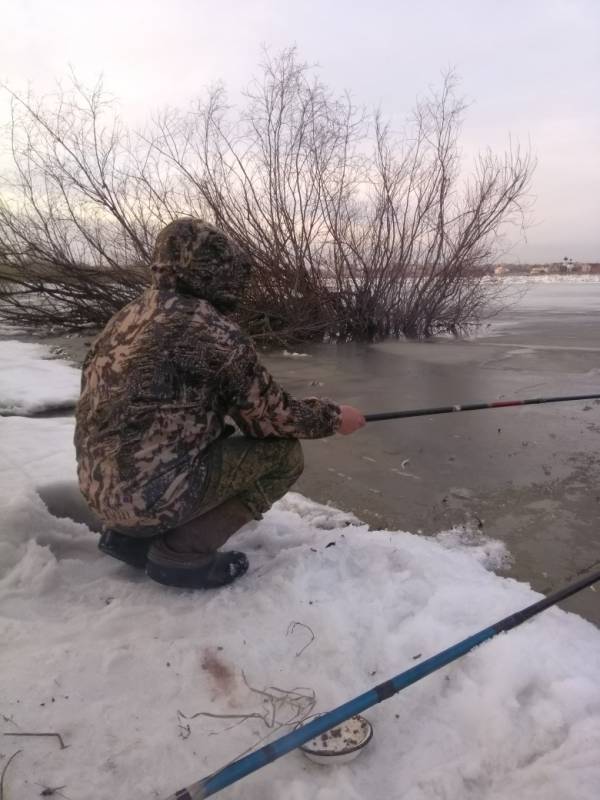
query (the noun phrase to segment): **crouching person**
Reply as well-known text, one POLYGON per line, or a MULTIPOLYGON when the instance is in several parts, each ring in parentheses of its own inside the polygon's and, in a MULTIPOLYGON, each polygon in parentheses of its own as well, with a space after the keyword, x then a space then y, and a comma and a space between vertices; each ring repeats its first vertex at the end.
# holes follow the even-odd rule
POLYGON ((236 308, 252 270, 250 260, 232 240, 210 224, 186 217, 170 223, 158 236, 153 257, 151 287, 115 315, 92 344, 83 367, 81 394, 77 409, 75 438, 80 488, 88 504, 106 526, 98 547, 104 552, 145 570, 152 579, 167 585, 192 588, 209 588, 228 584, 245 573, 249 565, 244 553, 219 549, 250 520, 258 520, 296 481, 304 468, 300 439, 352 433, 365 423, 357 409, 316 398, 297 400, 287 394, 261 365, 252 342, 227 315, 236 308), (233 419, 242 435, 234 435, 225 418, 233 419))

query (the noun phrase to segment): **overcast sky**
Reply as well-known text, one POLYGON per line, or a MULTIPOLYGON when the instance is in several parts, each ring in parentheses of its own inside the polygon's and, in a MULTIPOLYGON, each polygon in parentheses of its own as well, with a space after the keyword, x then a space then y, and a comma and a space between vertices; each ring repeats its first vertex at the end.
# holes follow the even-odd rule
MULTIPOLYGON (((510 135, 531 146, 539 162, 534 181, 534 226, 527 231, 527 241, 515 244, 510 260, 536 261, 559 260, 565 255, 583 261, 600 259, 600 0, 297 0, 118 0, 2 0, 0 7, 0 79, 19 89, 30 85, 41 93, 52 87, 52 80, 66 76, 71 66, 82 79, 92 81, 103 72, 106 87, 121 100, 124 116, 136 121, 164 103, 184 105, 204 87, 221 80, 234 91, 241 89, 255 70, 264 44, 274 51, 295 44, 302 59, 319 65, 321 78, 336 90, 350 89, 355 102, 382 109, 400 124, 408 113, 416 95, 439 83, 441 72, 453 65, 462 79, 461 89, 471 103, 462 140, 466 151, 489 146, 502 151, 510 135)), ((0 117, 5 117, 5 106, 0 105, 0 117)))

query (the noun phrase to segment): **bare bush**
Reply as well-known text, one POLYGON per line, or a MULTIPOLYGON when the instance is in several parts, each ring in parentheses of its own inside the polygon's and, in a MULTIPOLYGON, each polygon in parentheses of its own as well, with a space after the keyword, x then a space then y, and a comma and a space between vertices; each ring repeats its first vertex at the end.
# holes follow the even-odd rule
POLYGON ((100 84, 88 91, 75 81, 69 91, 41 101, 11 93, 11 119, 6 138, 14 169, 13 174, 3 178, 0 205, 0 311, 6 320, 20 324, 76 330, 85 326, 101 326, 121 307, 139 293, 147 281, 145 266, 149 261, 156 232, 178 213, 178 188, 140 137, 130 134, 113 113, 113 105, 100 84))
POLYGON ((465 105, 455 95, 452 74, 445 79, 441 93, 418 104, 409 127, 399 141, 377 115, 375 122, 375 148, 369 171, 367 192, 358 215, 352 208, 341 215, 349 222, 338 237, 336 224, 331 226, 336 249, 335 280, 339 301, 343 307, 337 316, 346 323, 342 335, 365 339, 401 334, 413 338, 425 338, 439 332, 458 333, 477 323, 502 292, 501 282, 493 282, 486 269, 497 255, 502 225, 523 220, 523 200, 528 187, 533 166, 531 158, 517 148, 498 158, 489 152, 479 156, 473 175, 462 184, 458 140, 465 105))
POLYGON ((451 75, 445 78, 440 92, 419 103, 403 134, 394 134, 379 113, 372 120, 346 96, 335 97, 290 50, 262 64, 261 79, 249 85, 241 108, 229 108, 223 88, 212 89, 188 111, 164 110, 143 132, 130 132, 120 123, 100 86, 89 92, 75 82, 71 90, 40 102, 13 94, 13 115, 8 134, 15 175, 4 180, 0 214, 0 268, 0 312, 11 321, 76 329, 87 324, 99 326, 145 285, 145 270, 157 230, 176 216, 187 214, 207 218, 228 232, 250 253, 257 267, 240 320, 254 336, 306 339, 326 336, 369 340, 390 335, 425 337, 444 331, 456 333, 479 321, 499 289, 484 269, 496 257, 503 225, 520 220, 533 166, 530 156, 513 147, 500 158, 489 152, 480 155, 470 176, 464 179, 458 142, 464 111, 451 75))
POLYGON ((245 93, 246 104, 240 113, 227 107, 223 89, 215 89, 188 114, 166 114, 158 120, 152 144, 174 166, 187 186, 189 207, 193 209, 198 197, 210 210, 214 222, 239 241, 252 256, 257 268, 244 312, 245 323, 258 334, 263 328, 265 333, 292 328, 301 339, 320 334, 331 326, 335 312, 330 282, 332 247, 331 225, 335 225, 336 208, 348 206, 351 195, 358 190, 363 159, 357 148, 365 134, 365 118, 346 97, 336 98, 317 80, 312 79, 306 67, 297 63, 293 50, 263 65, 262 80, 252 84, 245 93))

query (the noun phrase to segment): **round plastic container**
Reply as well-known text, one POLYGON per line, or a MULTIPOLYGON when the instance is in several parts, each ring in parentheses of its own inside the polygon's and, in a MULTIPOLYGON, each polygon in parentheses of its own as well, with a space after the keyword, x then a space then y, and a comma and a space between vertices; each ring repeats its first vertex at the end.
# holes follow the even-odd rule
POLYGON ((351 718, 340 725, 329 730, 303 745, 300 748, 306 757, 318 764, 327 765, 342 764, 351 761, 358 756, 371 739, 373 735, 373 729, 370 723, 363 717, 358 715, 351 718))

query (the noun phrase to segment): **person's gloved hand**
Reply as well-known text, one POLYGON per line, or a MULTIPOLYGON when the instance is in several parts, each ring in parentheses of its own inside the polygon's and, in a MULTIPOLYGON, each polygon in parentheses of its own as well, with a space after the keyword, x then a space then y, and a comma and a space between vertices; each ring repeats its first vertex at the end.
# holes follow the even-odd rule
POLYGON ((345 405, 341 405, 341 423, 337 433, 344 435, 348 435, 353 433, 364 426, 366 423, 364 416, 359 410, 351 406, 345 405))

